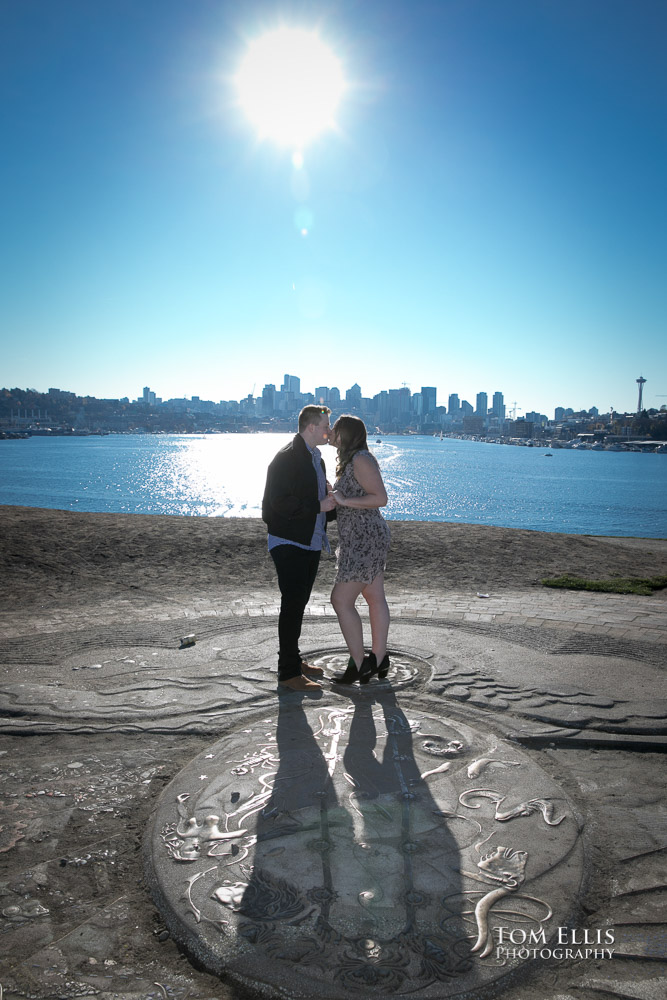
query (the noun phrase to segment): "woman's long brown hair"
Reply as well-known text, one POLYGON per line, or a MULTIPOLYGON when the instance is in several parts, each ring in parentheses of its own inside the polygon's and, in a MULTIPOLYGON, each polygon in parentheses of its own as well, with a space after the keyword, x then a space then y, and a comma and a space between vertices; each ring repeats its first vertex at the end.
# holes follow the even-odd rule
POLYGON ((346 467, 357 452, 367 449, 367 432, 364 422, 356 416, 344 414, 335 421, 333 429, 338 439, 338 457, 336 471, 337 479, 341 476, 346 467))

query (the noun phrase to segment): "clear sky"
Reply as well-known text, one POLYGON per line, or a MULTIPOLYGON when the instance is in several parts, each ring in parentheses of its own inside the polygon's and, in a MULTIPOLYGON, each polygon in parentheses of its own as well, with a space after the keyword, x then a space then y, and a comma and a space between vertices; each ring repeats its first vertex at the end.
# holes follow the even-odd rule
POLYGON ((0 385, 46 389, 53 386, 99 397, 138 396, 145 384, 161 395, 235 400, 293 373, 307 392, 324 383, 344 390, 358 381, 365 396, 391 387, 435 385, 442 403, 452 391, 474 403, 477 391, 503 391, 508 404, 553 415, 553 407, 635 409, 638 376, 645 375, 644 405, 667 404, 667 4, 662 0, 347 0, 316 3, 210 0, 0 0, 1 141, 0 385), (303 168, 293 166, 292 147, 259 137, 238 103, 234 79, 250 42, 282 24, 315 29, 342 63, 347 85, 334 125, 303 149, 303 168))

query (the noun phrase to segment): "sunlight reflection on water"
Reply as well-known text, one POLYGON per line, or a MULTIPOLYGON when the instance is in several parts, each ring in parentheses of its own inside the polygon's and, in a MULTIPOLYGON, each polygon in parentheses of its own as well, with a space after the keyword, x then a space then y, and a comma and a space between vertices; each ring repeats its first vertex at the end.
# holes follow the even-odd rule
POLYGON ((293 437, 289 434, 237 435, 232 434, 184 438, 179 439, 175 448, 173 437, 163 441, 164 447, 158 450, 144 486, 145 492, 153 497, 153 507, 161 508, 160 512, 187 515, 239 517, 260 517, 267 467, 276 452, 293 437))

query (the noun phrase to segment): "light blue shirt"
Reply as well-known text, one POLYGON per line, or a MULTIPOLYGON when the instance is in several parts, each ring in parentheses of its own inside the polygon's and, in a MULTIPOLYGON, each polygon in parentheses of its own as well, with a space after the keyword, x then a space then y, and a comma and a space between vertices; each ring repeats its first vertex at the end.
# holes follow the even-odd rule
MULTIPOLYGON (((326 512, 318 512, 311 542, 307 545, 279 537, 268 533, 268 550, 270 551, 276 546, 286 544, 310 551, 318 551, 323 550, 329 554, 331 550, 326 532, 326 512)), ((311 454, 314 468, 317 476, 318 490, 318 500, 323 500, 327 494, 326 476, 322 468, 320 450, 316 447, 311 449, 306 442, 306 446, 311 454)))

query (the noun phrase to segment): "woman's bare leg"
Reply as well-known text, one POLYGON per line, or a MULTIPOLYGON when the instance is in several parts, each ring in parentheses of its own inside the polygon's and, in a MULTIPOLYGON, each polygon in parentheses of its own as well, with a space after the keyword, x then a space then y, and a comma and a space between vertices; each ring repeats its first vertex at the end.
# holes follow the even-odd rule
POLYGON ((379 665, 382 661, 387 651, 387 639, 390 619, 389 610, 384 590, 384 576, 381 571, 370 584, 364 586, 361 592, 368 605, 372 638, 372 650, 379 665))
POLYGON ((364 657, 364 650, 362 622, 355 606, 356 599, 363 590, 365 585, 359 582, 335 583, 331 596, 331 602, 337 615, 341 630, 350 654, 358 668, 361 667, 364 657))

